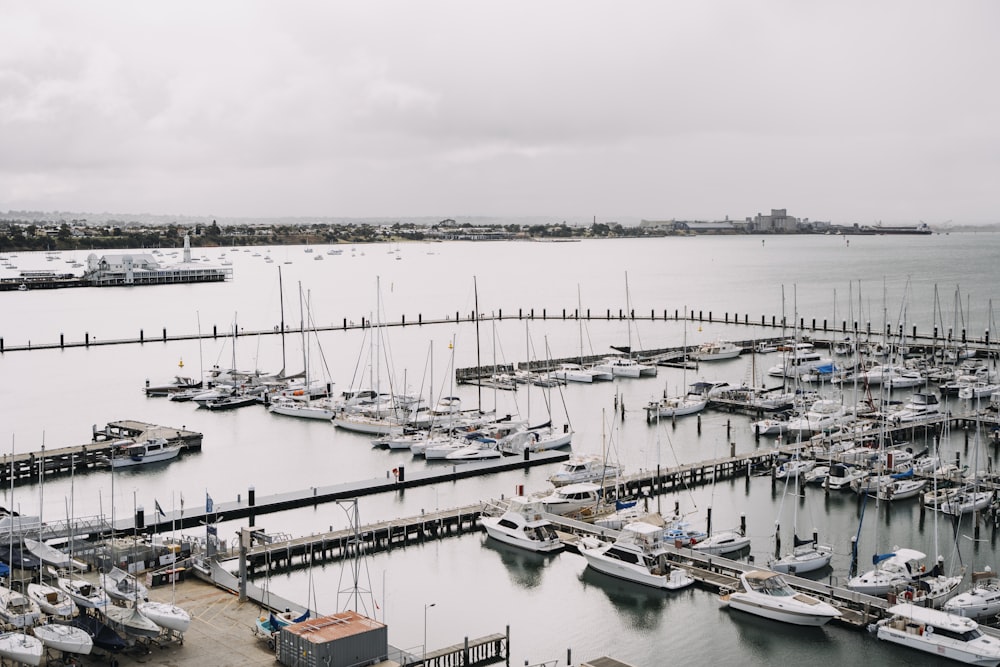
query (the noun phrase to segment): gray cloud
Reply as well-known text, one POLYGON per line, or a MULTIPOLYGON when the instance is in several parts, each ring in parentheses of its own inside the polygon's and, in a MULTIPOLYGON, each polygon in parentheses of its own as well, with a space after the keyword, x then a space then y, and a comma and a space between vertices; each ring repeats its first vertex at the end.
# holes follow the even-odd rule
POLYGON ((3 0, 0 28, 0 207, 75 210, 170 211, 226 215, 516 215, 627 217, 737 217, 784 206, 795 214, 840 222, 943 220, 985 222, 997 219, 998 93, 988 73, 1000 50, 990 31, 999 23, 1000 7, 991 2, 802 3, 798 2, 616 3, 579 2, 175 3, 16 3, 3 0))

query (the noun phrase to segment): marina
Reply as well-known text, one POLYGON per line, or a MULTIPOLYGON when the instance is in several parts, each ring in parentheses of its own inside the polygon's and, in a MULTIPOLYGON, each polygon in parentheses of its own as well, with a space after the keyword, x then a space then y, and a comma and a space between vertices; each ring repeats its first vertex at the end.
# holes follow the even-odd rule
MULTIPOLYGON (((143 345, 99 344, 120 338, 121 323, 90 321, 76 330, 96 331, 90 346, 36 347, 61 325, 36 321, 0 332, 9 341, 32 340, 31 353, 0 356, 5 372, 16 373, 50 359, 70 369, 61 384, 22 392, 3 389, 16 428, 14 505, 29 515, 38 498, 39 443, 78 442, 91 423, 128 425, 117 415, 139 415, 142 424, 180 425, 203 443, 168 463, 123 468, 114 473, 95 465, 73 471, 61 457, 42 467, 62 470, 44 479, 45 524, 59 525, 73 495, 78 528, 94 536, 114 528, 121 538, 135 531, 165 541, 174 532, 198 554, 204 547, 205 522, 217 529, 223 569, 238 572, 238 532, 247 527, 260 536, 246 552, 254 585, 269 588, 275 607, 307 605, 324 614, 343 605, 337 574, 360 543, 378 610, 368 602, 367 616, 386 619, 391 644, 412 657, 424 653, 422 618, 427 613, 427 655, 501 634, 512 661, 613 654, 608 632, 647 638, 670 626, 687 627, 693 643, 678 650, 680 660, 700 654, 735 655, 764 620, 719 608, 720 589, 735 587, 741 572, 763 568, 772 552, 784 482, 773 474, 783 460, 817 445, 812 436, 778 438, 753 431, 754 405, 721 396, 697 416, 646 422, 643 406, 666 389, 696 381, 757 384, 749 368, 773 366, 782 353, 751 351, 755 342, 779 342, 794 333, 714 315, 698 319, 639 318, 579 319, 513 317, 504 316, 448 317, 432 326, 384 325, 375 317, 319 331, 338 392, 348 390, 362 341, 380 331, 392 337, 393 357, 406 356, 412 393, 430 395, 418 376, 429 338, 454 338, 455 366, 436 353, 433 385, 462 398, 463 406, 484 406, 532 422, 572 423, 571 448, 506 457, 467 472, 402 452, 373 448, 367 437, 334 429, 328 422, 274 416, 260 405, 217 414, 161 397, 145 397, 144 386, 174 375, 181 357, 185 376, 198 377, 200 346, 209 367, 233 355, 227 345, 238 341, 237 366, 296 371, 302 364, 299 337, 313 327, 290 327, 284 338, 245 309, 246 330, 220 325, 216 337, 195 332, 185 340, 146 338, 143 345), (669 544, 670 561, 697 579, 693 588, 658 595, 592 570, 571 547, 550 555, 523 553, 485 536, 480 521, 494 499, 545 492, 549 475, 571 455, 602 452, 623 469, 619 477, 604 484, 606 497, 671 508, 700 529, 740 527, 752 540, 748 556, 732 560, 669 544), (665 355, 658 377, 500 391, 459 383, 455 369, 540 371, 560 358, 578 362, 578 326, 586 324, 598 350, 581 358, 599 360, 627 348, 629 324, 642 335, 628 348, 665 355), (39 435, 24 424, 40 391, 50 400, 87 396, 84 367, 114 367, 121 377, 99 398, 67 403, 69 412, 39 435), (679 369, 676 361, 685 322, 690 347, 724 338, 745 347, 741 355, 679 369), (537 614, 550 603, 530 599, 542 591, 577 609, 569 635, 553 642, 537 614), (461 596, 448 592, 457 583, 492 605, 476 616, 461 613, 461 596), (364 519, 357 533, 343 522, 341 503, 356 497, 364 519), (710 646, 699 639, 693 622, 734 628, 710 646), (536 349, 529 360, 523 352, 526 322, 536 349), (473 331, 481 325, 481 358, 477 360, 473 331), (281 338, 292 348, 282 363, 281 338), (543 335, 553 351, 539 355, 543 335), (117 506, 114 522, 107 518, 113 497, 117 506), (138 523, 132 494, 144 510, 138 523), (318 601, 309 593, 311 579, 316 580, 318 601), (407 577, 400 568, 423 573, 407 577)), ((989 561, 995 530, 984 512, 974 557, 971 540, 957 539, 962 555, 951 544, 955 521, 942 522, 941 536, 948 548, 931 549, 932 525, 943 516, 915 499, 868 504, 864 530, 857 529, 863 496, 810 485, 797 498, 800 537, 816 532, 834 548, 832 564, 815 578, 793 577, 797 591, 835 601, 843 617, 820 630, 808 655, 846 656, 861 651, 887 659, 886 647, 863 631, 866 622, 877 622, 890 602, 882 597, 866 607, 867 596, 846 590, 851 536, 860 535, 858 560, 864 564, 875 550, 870 526, 879 522, 886 541, 945 555, 948 568, 989 561)), ((910 423, 876 422, 873 438, 940 450, 942 459, 985 471, 996 452, 988 433, 997 420, 988 403, 941 396, 941 413, 910 423)), ((98 441, 67 448, 45 446, 45 453, 81 455, 138 434, 97 428, 98 441)), ((801 639, 766 625, 777 640, 763 648, 768 663, 806 649, 801 639)), ((259 609, 256 592, 245 605, 253 612, 233 639, 273 662, 265 644, 247 636, 259 609)), ((638 647, 616 652, 631 665, 657 664, 652 654, 638 647)), ((817 348, 832 349, 840 332, 810 335, 817 348)), ((162 649, 165 655, 188 651, 198 621, 195 608, 183 648, 162 649)), ((553 521, 562 535, 583 535, 564 517, 553 521)), ((990 362, 989 334, 977 337, 982 362, 990 362)), ((846 432, 825 434, 826 445, 851 439, 846 432)), ((968 319, 955 331, 993 329, 968 319)), ((810 385, 811 390, 850 392, 823 382, 810 385)), ((971 516, 957 524, 959 533, 973 535, 971 516)), ((90 541, 77 543, 77 558, 91 555, 90 541)), ((746 308, 766 312, 774 305, 747 301, 746 308)), ((170 332, 198 328, 192 324, 168 323, 170 332)), ((270 284, 259 275, 256 290, 267 296, 270 284)), ((780 541, 792 545, 791 525, 786 525, 780 541)), ((611 529, 600 528, 591 537, 611 539, 611 529)), ((171 585, 150 588, 160 600, 171 585)), ((238 280, 199 290, 230 289, 238 280)), ((918 331, 933 331, 927 320, 918 321, 918 331)), ((143 322, 146 332, 164 328, 143 322)))

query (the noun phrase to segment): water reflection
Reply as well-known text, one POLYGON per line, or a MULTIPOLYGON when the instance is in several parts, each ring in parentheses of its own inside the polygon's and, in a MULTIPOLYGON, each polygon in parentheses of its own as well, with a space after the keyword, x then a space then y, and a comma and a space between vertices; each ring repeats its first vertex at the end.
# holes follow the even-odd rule
POLYGON ((627 581, 598 572, 589 567, 585 567, 579 577, 585 589, 592 587, 597 588, 605 594, 620 616, 626 619, 627 625, 633 629, 646 630, 658 628, 663 622, 663 610, 673 601, 689 598, 694 590, 690 588, 679 591, 665 591, 627 581))
POLYGON ((758 661, 764 664, 784 664, 793 660, 796 653, 808 649, 807 655, 821 655, 816 652, 833 643, 828 630, 822 627, 797 626, 730 609, 720 610, 720 614, 728 615, 742 646, 758 661))
POLYGON ((505 570, 513 583, 522 588, 528 589, 537 588, 542 582, 542 575, 543 571, 553 559, 558 558, 561 554, 540 554, 506 544, 487 536, 483 541, 483 548, 498 554, 505 570))

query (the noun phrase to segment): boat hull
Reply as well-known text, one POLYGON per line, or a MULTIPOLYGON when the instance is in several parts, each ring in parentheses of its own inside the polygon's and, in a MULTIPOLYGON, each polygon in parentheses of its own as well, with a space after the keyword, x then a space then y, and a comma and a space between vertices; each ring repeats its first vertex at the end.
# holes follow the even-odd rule
POLYGON ((817 627, 824 625, 832 619, 833 615, 811 613, 806 609, 779 605, 765 605, 743 593, 730 593, 726 601, 730 608, 773 620, 795 625, 817 627))

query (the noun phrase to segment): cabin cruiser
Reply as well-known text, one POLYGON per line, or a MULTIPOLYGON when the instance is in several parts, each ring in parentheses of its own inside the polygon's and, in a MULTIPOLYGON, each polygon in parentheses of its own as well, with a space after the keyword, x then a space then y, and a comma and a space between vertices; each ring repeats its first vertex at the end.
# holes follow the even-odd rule
POLYGON ((577 513, 587 509, 594 508, 601 502, 602 494, 600 485, 590 482, 582 482, 559 487, 552 493, 541 499, 542 505, 546 512, 561 515, 567 515, 577 513))
POLYGON ((724 593, 719 599, 723 604, 735 609, 770 619, 803 626, 820 626, 841 615, 835 607, 816 598, 794 590, 779 573, 759 570, 740 573, 741 589, 724 593))
POLYGON ((552 524, 542 516, 543 507, 540 501, 520 496, 516 496, 511 499, 505 512, 499 517, 483 516, 481 522, 489 537, 508 544, 537 552, 547 553, 561 550, 564 545, 557 535, 552 524))
POLYGON ((910 400, 904 404, 902 409, 897 412, 891 414, 891 419, 895 424, 917 421, 940 415, 940 404, 936 394, 929 392, 922 392, 918 391, 911 395, 910 400))
POLYGON ((166 461, 176 458, 182 449, 182 444, 171 444, 166 438, 152 438, 145 441, 135 442, 123 447, 112 449, 110 461, 112 468, 119 468, 166 461))
POLYGON ((598 482, 602 480, 614 478, 621 474, 622 469, 621 465, 607 464, 603 458, 595 455, 587 456, 578 455, 562 463, 560 467, 556 472, 549 476, 548 481, 557 487, 580 482, 598 482))
POLYGON ((984 634, 974 620, 948 612, 922 607, 908 602, 891 606, 887 611, 890 616, 869 627, 879 639, 933 654, 938 658, 946 658, 970 664, 983 665, 1000 665, 1000 640, 993 636, 984 634))
POLYGON ((782 362, 770 368, 767 372, 769 376, 795 378, 805 374, 815 372, 817 368, 824 366, 831 366, 834 362, 828 357, 824 357, 810 346, 807 348, 796 346, 794 350, 786 352, 782 362))
POLYGON ((692 585, 695 580, 683 569, 669 562, 667 549, 662 528, 642 522, 635 522, 624 526, 620 535, 613 543, 587 543, 591 546, 580 545, 580 551, 591 568, 605 574, 644 585, 663 589, 674 590, 692 585))
POLYGON ((691 355, 699 361, 710 361, 730 359, 734 358, 740 355, 743 348, 729 341, 718 340, 713 342, 703 344, 691 355))

